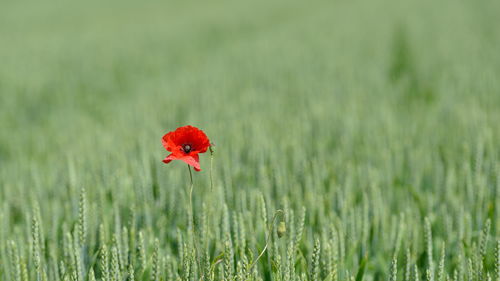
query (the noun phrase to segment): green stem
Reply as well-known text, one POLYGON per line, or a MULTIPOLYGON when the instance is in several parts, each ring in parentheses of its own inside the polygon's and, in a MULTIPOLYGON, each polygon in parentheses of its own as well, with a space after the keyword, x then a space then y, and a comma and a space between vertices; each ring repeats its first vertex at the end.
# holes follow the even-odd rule
POLYGON ((284 213, 283 211, 278 209, 275 213, 272 220, 270 225, 269 226, 268 232, 266 240, 266 244, 262 251, 261 251, 259 255, 250 265, 248 269, 249 272, 254 266, 255 266, 257 262, 263 255, 267 249, 269 245, 270 240, 274 226, 276 220, 279 214, 283 215, 284 213))
POLYGON ((190 182, 189 197, 190 219, 191 223, 191 227, 194 228, 194 215, 193 211, 192 198, 193 188, 194 186, 192 172, 190 166, 188 165, 189 174, 190 178, 190 182))
POLYGON ((195 249, 195 253, 198 266, 198 270, 201 270, 201 263, 199 257, 199 251, 197 246, 197 242, 195 233, 194 220, 194 215, 192 199, 193 187, 194 187, 192 171, 190 166, 188 165, 189 174, 190 178, 189 201, 189 222, 190 234, 192 238, 192 242, 195 249))
POLYGON ((209 147, 210 153, 210 181, 211 191, 213 191, 213 167, 212 169, 213 165, 213 159, 214 149, 213 151, 212 146, 209 147))

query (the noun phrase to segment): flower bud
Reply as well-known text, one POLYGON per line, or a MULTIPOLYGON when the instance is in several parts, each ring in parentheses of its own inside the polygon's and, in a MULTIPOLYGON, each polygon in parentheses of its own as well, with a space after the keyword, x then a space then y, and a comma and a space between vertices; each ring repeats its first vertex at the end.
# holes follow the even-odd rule
POLYGON ((286 225, 284 221, 281 221, 278 226, 277 231, 278 238, 280 238, 286 234, 286 225))

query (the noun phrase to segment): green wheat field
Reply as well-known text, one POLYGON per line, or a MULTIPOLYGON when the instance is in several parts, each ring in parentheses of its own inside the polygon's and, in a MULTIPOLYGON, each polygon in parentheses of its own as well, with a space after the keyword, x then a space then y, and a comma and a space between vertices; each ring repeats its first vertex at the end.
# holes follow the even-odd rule
POLYGON ((362 281, 500 281, 500 16, 499 0, 436 0, 226 1, 55 1, 4 0, 0 5, 0 280, 11 281, 161 281, 362 281), (162 161, 168 154, 160 142, 164 134, 186 124, 202 128, 214 144, 214 154, 200 154, 202 171, 193 173, 192 217, 189 212, 189 173, 185 163, 176 160, 166 166, 162 161))

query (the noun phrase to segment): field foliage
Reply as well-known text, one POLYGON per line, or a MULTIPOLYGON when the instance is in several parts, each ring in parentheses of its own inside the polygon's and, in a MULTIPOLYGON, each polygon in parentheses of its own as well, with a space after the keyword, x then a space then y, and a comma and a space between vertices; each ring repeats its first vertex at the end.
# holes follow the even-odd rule
POLYGON ((214 280, 218 281, 365 280, 500 281, 500 3, 492 0, 266 1, 22 1, 5 0, 0 7, 0 280, 23 281, 214 280), (208 153, 201 156, 202 171, 194 173, 193 220, 189 211, 189 174, 186 165, 178 160, 166 165, 160 161, 168 154, 159 142, 164 133, 187 124, 202 128, 215 144, 213 160, 208 153), (269 245, 260 259, 256 260, 268 241, 269 245))

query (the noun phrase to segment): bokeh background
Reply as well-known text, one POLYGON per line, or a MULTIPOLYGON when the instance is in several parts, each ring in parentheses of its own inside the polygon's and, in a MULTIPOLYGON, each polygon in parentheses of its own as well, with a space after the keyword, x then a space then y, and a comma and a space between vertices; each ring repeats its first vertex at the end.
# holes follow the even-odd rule
POLYGON ((452 277, 495 278, 494 248, 500 234, 500 28, 500 1, 407 1, 279 1, 4 1, 0 7, 0 280, 17 280, 17 269, 30 280, 37 280, 37 271, 51 280, 87 280, 92 270, 99 281, 103 276, 98 254, 104 245, 119 252, 119 277, 127 278, 135 268, 136 280, 147 280, 161 263, 159 280, 189 280, 202 276, 202 268, 185 267, 196 258, 183 257, 183 248, 192 249, 187 218, 187 168, 181 163, 162 164, 167 153, 159 142, 164 133, 187 124, 202 128, 216 145, 213 163, 214 189, 209 186, 210 156, 201 156, 203 171, 194 175, 195 234, 207 250, 202 260, 210 261, 223 252, 226 258, 215 270, 215 280, 236 278, 264 246, 267 228, 276 209, 286 210, 287 237, 273 240, 271 249, 244 280, 347 280, 360 274, 364 280, 384 280, 399 267, 396 277, 403 281, 409 271, 425 280, 426 268, 438 277, 438 262, 444 241, 446 246, 443 269, 452 277), (142 231, 147 262, 143 267, 133 262, 140 257, 135 245, 122 249, 142 231), (77 235, 74 229, 81 229, 82 203, 85 207, 85 235, 77 235), (76 265, 71 253, 81 248, 81 265, 76 265), (316 239, 321 246, 320 255, 313 250, 316 239), (71 241, 79 236, 81 244, 73 247, 71 241), (34 220, 41 229, 33 235, 34 220), (36 267, 37 250, 41 265, 36 267), (394 267, 393 256, 400 258, 394 267))

